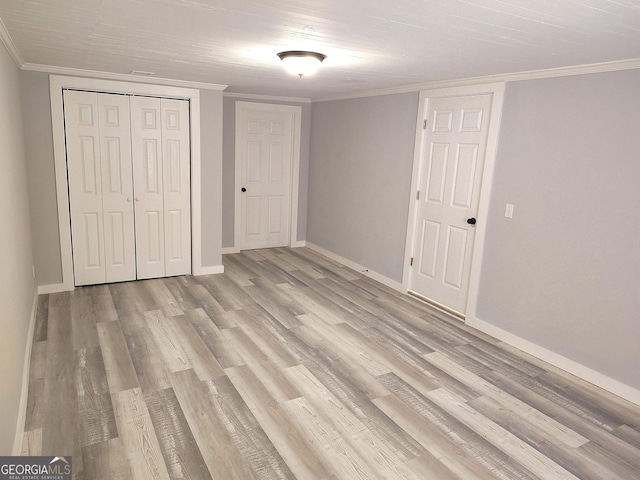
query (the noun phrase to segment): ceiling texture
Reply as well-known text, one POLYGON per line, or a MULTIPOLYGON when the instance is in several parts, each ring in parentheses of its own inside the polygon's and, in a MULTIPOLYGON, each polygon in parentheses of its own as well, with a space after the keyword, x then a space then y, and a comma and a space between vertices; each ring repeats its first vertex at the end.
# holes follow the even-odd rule
POLYGON ((410 85, 640 58, 640 0, 201 0, 0 0, 0 25, 5 43, 10 43, 23 68, 47 70, 46 66, 124 74, 134 71, 153 72, 152 78, 228 85, 227 92, 317 99, 410 85), (299 78, 286 73, 276 54, 284 50, 313 50, 328 56, 315 76, 299 78))

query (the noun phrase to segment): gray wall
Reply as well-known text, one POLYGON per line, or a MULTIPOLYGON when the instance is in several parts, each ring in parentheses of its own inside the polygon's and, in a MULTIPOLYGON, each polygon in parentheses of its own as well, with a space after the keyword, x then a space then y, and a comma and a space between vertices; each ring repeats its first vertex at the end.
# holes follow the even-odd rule
POLYGON ((224 120, 223 131, 223 184, 222 189, 223 193, 222 206, 222 246, 226 248, 234 247, 235 181, 235 107, 236 101, 301 106, 302 110, 301 127, 301 142, 299 188, 298 222, 297 237, 300 241, 306 239, 307 223, 307 194, 310 138, 311 120, 311 103, 292 102, 258 99, 253 100, 245 97, 239 98, 225 95, 223 113, 224 120))
POLYGON ((221 91, 201 90, 200 95, 201 119, 201 158, 202 246, 202 260, 203 266, 217 266, 222 265, 222 256, 221 252, 222 244, 222 219, 223 143, 222 133, 223 123, 223 99, 221 91))
POLYGON ((32 256, 27 187, 27 175, 25 157, 23 127, 20 99, 20 78, 18 69, 0 41, 0 172, 0 217, 2 224, 0 232, 0 323, 0 382, 2 393, 0 403, 0 455, 11 455, 17 424, 21 394, 25 353, 29 339, 28 331, 35 291, 34 280, 32 274, 32 256))
POLYGON ((309 184, 307 241, 366 267, 393 280, 401 283, 411 180, 418 97, 418 92, 413 93, 313 103, 309 184))
POLYGON ((33 235, 34 264, 36 273, 36 281, 38 285, 58 284, 62 282, 61 252, 58 219, 52 134, 49 86, 49 75, 45 73, 25 71, 20 71, 22 95, 22 105, 28 175, 31 228, 33 235))
MULTIPOLYGON (((36 281, 39 286, 62 283, 61 252, 59 238, 52 133, 49 91, 49 77, 46 73, 22 71, 20 77, 22 88, 22 107, 24 114, 27 168, 29 173, 28 177, 36 281)), ((221 266, 221 234, 222 224, 221 207, 222 171, 222 91, 201 90, 201 165, 202 199, 202 266, 221 266)))
POLYGON ((511 83, 507 85, 483 260, 477 311, 478 318, 638 389, 640 380, 637 369, 640 364, 640 323, 638 315, 640 287, 640 223, 636 209, 640 203, 640 70, 511 83), (513 220, 503 217, 506 202, 515 205, 513 220))

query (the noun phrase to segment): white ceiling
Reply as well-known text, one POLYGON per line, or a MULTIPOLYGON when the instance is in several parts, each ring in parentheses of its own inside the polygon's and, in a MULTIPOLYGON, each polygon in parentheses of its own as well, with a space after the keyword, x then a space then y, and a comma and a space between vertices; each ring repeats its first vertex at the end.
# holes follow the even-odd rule
POLYGON ((155 72, 155 77, 228 85, 227 92, 317 98, 408 85, 499 74, 640 58, 640 0, 211 0, 0 0, 0 17, 19 55, 28 68, 44 65, 127 74, 132 70, 155 72), (314 50, 328 55, 317 75, 301 79, 286 74, 276 54, 283 50, 314 50))

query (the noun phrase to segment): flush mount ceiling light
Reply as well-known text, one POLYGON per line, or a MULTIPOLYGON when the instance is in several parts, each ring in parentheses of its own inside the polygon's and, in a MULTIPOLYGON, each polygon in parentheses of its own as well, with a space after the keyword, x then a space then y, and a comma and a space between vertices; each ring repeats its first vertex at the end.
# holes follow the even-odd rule
POLYGON ((285 51, 277 54, 280 59, 281 59, 286 70, 291 73, 299 76, 310 75, 317 71, 321 63, 326 57, 326 55, 320 53, 305 51, 285 51))

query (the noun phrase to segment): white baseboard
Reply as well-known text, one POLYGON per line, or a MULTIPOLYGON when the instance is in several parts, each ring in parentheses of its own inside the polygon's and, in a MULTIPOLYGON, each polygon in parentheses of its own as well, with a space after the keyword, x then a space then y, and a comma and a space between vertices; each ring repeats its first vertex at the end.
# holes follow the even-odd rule
POLYGON ((373 279, 393 289, 403 293, 406 293, 402 286, 401 282, 396 281, 385 276, 366 267, 325 249, 310 242, 304 242, 306 247, 319 253, 335 261, 336 261, 349 268, 373 279))
POLYGON ((35 291, 32 306, 27 337, 27 344, 25 349, 25 353, 23 365, 23 373, 21 393, 14 440, 12 452, 13 457, 21 454, 27 410, 28 395, 29 377, 30 363, 37 312, 38 302, 38 291, 35 291))
MULTIPOLYGON (((222 250, 222 254, 227 254, 240 253, 240 249, 234 246, 230 247, 223 247, 222 250)), ((296 241, 291 245, 291 249, 292 248, 304 247, 306 243, 305 241, 296 241)))
POLYGON ((224 265, 218 265, 214 266, 202 266, 198 275, 203 275, 220 274, 224 273, 224 265))
POLYGON ((69 289, 66 284, 62 283, 57 284, 39 285, 37 288, 37 292, 39 295, 46 294, 62 292, 66 291, 73 290, 73 288, 69 289))
MULTIPOLYGON (((73 290, 73 288, 69 289, 65 284, 60 283, 60 284, 41 285, 37 287, 37 291, 38 295, 55 293, 73 290)), ((217 274, 224 273, 224 265, 217 265, 215 266, 203 266, 196 272, 194 272, 194 276, 202 275, 217 274)))
POLYGON ((521 350, 554 366, 635 404, 640 406, 640 390, 634 388, 574 361, 493 325, 485 321, 475 318, 467 322, 468 325, 521 350))

